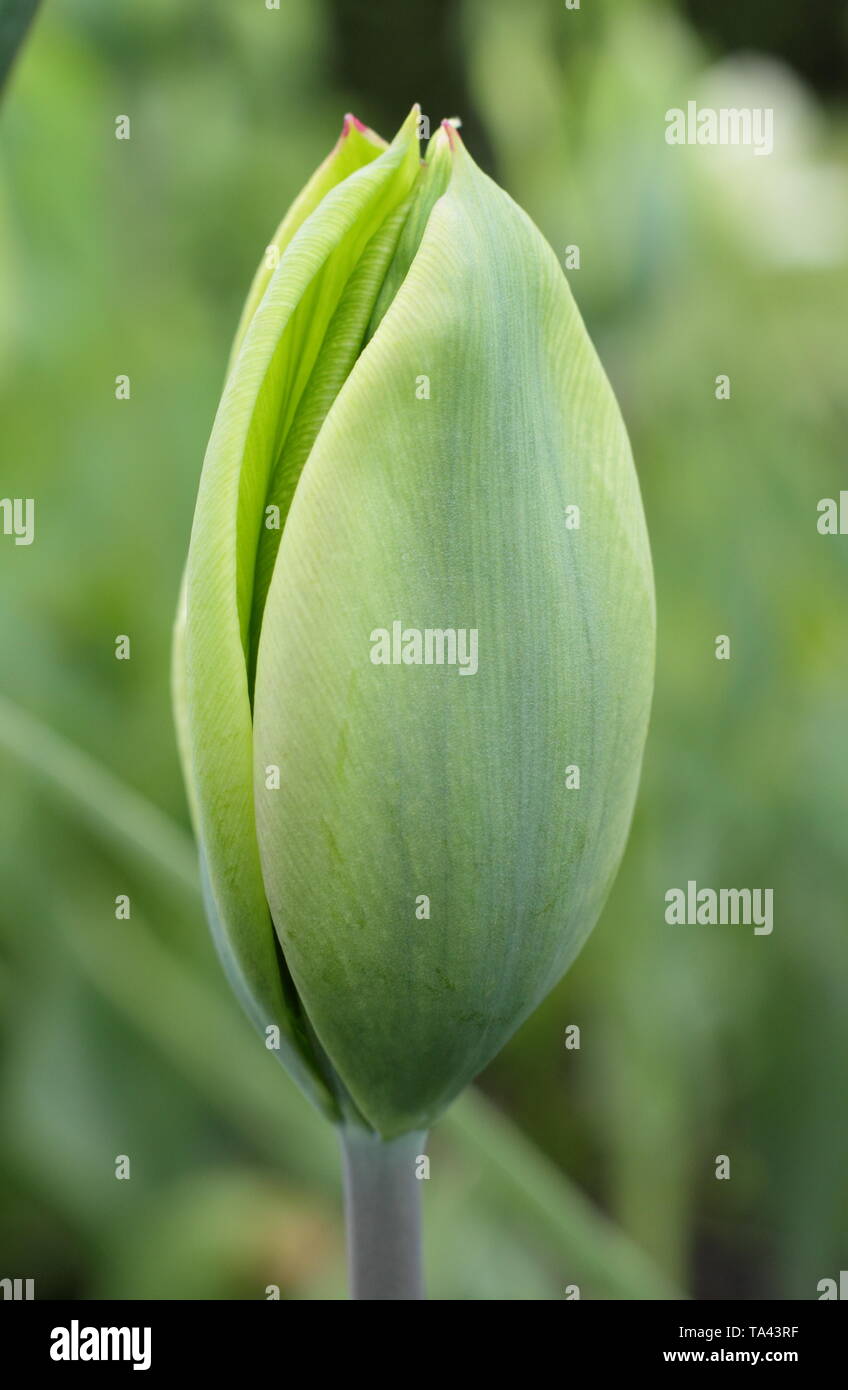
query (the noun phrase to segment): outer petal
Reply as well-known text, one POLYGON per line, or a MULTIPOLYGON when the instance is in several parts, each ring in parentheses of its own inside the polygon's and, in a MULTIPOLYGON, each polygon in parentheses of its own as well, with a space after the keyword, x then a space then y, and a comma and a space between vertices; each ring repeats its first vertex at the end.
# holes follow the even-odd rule
POLYGON ((562 974, 597 919, 625 844, 646 733, 653 675, 654 607, 651 566, 637 481, 621 416, 554 255, 522 211, 473 165, 454 131, 445 131, 427 177, 435 177, 452 146, 453 175, 431 212, 408 274, 327 418, 297 486, 267 599, 258 661, 255 706, 257 824, 266 890, 289 968, 317 1035, 366 1118, 386 1136, 426 1126, 495 1053, 562 974), (456 666, 372 665, 371 633, 398 620, 408 629, 478 629, 479 671, 463 677, 456 666), (268 762, 281 766, 281 790, 267 793, 261 771, 268 762), (580 530, 565 528, 567 506, 582 508, 580 530), (566 789, 570 765, 580 767, 581 789, 566 789), (429 920, 415 916, 419 894, 430 898, 429 920), (417 399, 416 383, 427 375, 431 399, 417 399))
POLYGON ((206 895, 213 933, 235 988, 260 1029, 274 1022, 281 1029, 281 1057, 304 1088, 324 1106, 331 1104, 320 1066, 275 939, 263 887, 254 825, 250 669, 250 633, 257 549, 269 483, 310 380, 328 327, 368 243, 406 198, 419 172, 415 111, 391 147, 328 192, 290 241, 254 313, 228 379, 204 462, 186 574, 184 632, 177 631, 175 688, 180 732, 204 869, 206 895))

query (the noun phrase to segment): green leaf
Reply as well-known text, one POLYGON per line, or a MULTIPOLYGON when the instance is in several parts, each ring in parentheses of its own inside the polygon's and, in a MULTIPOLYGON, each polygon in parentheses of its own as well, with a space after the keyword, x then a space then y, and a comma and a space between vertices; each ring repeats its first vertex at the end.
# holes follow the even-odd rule
POLYGON ((300 478, 282 538, 264 613, 254 695, 257 821, 265 886, 289 970, 320 1042, 366 1119, 386 1137, 427 1125, 500 1048, 566 969, 598 917, 625 844, 644 746, 653 678, 654 604, 650 558, 636 475, 620 413, 555 257, 525 214, 475 166, 452 129, 444 128, 424 178, 441 178, 441 161, 450 156, 452 176, 431 211, 407 275, 328 415, 300 478), (463 676, 456 665, 373 665, 371 634, 399 620, 404 629, 477 629, 480 670, 463 676), (262 772, 269 763, 281 767, 281 789, 266 792, 262 772), (566 529, 567 507, 581 507, 580 529, 566 529), (429 921, 415 917, 419 894, 430 898, 429 921), (580 768, 580 790, 568 790, 568 767, 580 768))
POLYGON ((38 8, 39 0, 0 0, 0 93, 4 87, 18 52, 24 41, 38 8))

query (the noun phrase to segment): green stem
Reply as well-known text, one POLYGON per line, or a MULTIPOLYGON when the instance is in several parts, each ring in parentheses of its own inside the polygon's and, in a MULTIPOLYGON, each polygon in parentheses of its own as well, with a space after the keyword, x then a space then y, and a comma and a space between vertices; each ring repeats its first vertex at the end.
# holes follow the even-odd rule
POLYGON ((420 1300, 424 1298, 421 1250, 420 1179, 416 1176, 416 1164, 425 1147, 426 1133, 416 1131, 389 1142, 352 1126, 340 1129, 342 1151, 350 1290, 353 1300, 420 1300))

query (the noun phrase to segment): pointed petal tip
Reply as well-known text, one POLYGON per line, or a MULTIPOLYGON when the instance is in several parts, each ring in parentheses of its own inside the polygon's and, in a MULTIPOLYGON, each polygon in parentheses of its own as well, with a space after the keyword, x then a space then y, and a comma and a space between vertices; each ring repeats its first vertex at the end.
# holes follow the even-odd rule
POLYGON ((344 115, 342 130, 339 139, 339 147, 343 144, 347 138, 356 133, 378 149, 382 150, 386 148, 386 142, 378 133, 368 126, 352 113, 348 112, 344 115))
POLYGON ((449 148, 453 151, 464 147, 459 131, 461 120, 455 117, 443 120, 441 123, 439 132, 437 134, 447 141, 449 148))

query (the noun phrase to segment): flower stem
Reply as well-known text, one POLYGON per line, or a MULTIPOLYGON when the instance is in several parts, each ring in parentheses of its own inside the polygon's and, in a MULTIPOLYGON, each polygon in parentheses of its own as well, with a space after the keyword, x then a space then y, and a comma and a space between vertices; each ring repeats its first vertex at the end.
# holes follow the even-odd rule
POLYGON ((416 1131, 389 1142, 350 1126, 340 1129, 343 1160, 345 1204, 350 1290, 353 1300, 420 1300, 424 1298, 421 1249, 420 1182, 416 1175, 416 1158, 424 1152, 426 1133, 416 1131))

